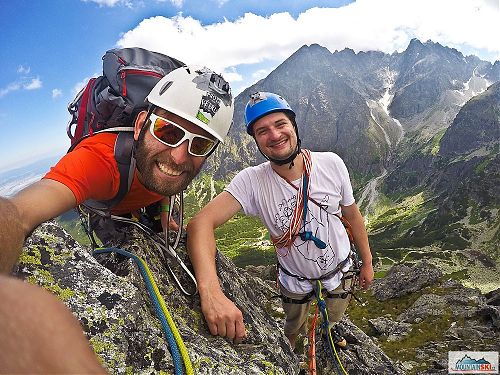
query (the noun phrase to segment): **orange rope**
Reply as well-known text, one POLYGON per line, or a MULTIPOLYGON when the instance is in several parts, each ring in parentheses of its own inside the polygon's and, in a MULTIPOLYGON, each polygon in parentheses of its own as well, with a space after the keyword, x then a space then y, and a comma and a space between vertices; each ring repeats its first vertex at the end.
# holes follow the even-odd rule
POLYGON ((318 316, 318 305, 316 305, 315 313, 313 317, 310 329, 309 336, 308 362, 309 374, 310 375, 316 375, 316 364, 315 341, 315 335, 316 327, 318 316))
MULTIPOLYGON (((304 198, 303 189, 303 183, 301 183, 298 190, 297 195, 296 204, 288 230, 280 236, 276 237, 271 236, 271 240, 276 248, 290 248, 294 241, 299 231, 301 222, 303 217, 304 198)), ((311 172, 312 164, 311 154, 309 150, 303 149, 301 151, 304 162, 304 169, 302 175, 302 180, 306 175, 309 180, 309 177, 311 172)), ((309 182, 307 185, 307 196, 309 196, 310 188, 309 182)))

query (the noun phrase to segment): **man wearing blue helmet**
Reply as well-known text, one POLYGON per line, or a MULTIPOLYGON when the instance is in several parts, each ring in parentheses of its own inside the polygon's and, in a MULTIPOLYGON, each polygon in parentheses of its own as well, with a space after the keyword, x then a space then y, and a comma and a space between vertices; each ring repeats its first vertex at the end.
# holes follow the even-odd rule
POLYGON ((355 202, 347 168, 339 156, 331 152, 313 152, 301 148, 294 112, 283 97, 273 93, 260 92, 252 94, 245 110, 247 133, 253 136, 260 151, 269 161, 256 166, 247 168, 237 174, 226 189, 205 206, 188 224, 188 249, 198 282, 202 309, 212 334, 240 341, 246 336, 241 311, 222 292, 217 275, 215 263, 216 245, 213 229, 227 221, 241 209, 248 215, 258 216, 267 228, 278 255, 278 278, 286 319, 284 331, 293 349, 298 333, 305 333, 310 302, 314 297, 314 289, 319 279, 328 292, 327 307, 332 335, 339 347, 345 348, 347 344, 335 327, 348 305, 352 277, 347 276, 352 266, 353 258, 350 237, 355 243, 362 261, 359 277, 359 285, 367 289, 373 279, 372 257, 363 218, 355 202))

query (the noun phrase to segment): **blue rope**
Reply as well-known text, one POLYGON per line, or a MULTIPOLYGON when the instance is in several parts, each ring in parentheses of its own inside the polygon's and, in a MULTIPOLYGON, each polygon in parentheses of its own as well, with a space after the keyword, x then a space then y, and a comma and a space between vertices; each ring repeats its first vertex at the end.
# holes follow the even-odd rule
POLYGON ((171 353, 173 360, 175 371, 175 375, 183 375, 183 361, 182 363, 180 352, 172 332, 164 315, 159 302, 147 274, 146 270, 140 260, 140 258, 133 254, 122 249, 113 247, 109 248, 106 248, 95 250, 93 255, 114 252, 125 256, 131 259, 136 263, 145 282, 149 294, 153 302, 155 308, 156 314, 160 321, 164 331, 171 353))

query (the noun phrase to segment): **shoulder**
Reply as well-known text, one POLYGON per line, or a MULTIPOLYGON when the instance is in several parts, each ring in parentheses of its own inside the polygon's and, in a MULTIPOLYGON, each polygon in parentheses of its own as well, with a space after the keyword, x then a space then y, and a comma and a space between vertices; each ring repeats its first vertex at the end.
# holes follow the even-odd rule
POLYGON ((270 168, 270 166, 269 162, 265 162, 256 166, 252 166, 245 168, 239 172, 237 174, 235 177, 244 178, 255 178, 263 175, 269 172, 270 168))
POLYGON ((86 181, 93 176, 98 180, 105 180, 107 176, 115 175, 117 172, 117 164, 114 155, 114 146, 117 135, 110 133, 102 133, 82 140, 73 150, 65 154, 58 162, 44 177, 59 180, 64 179, 79 180, 86 181))
MULTIPOLYGON (((114 150, 114 145, 117 137, 117 133, 111 133, 108 132, 104 133, 100 133, 90 137, 83 139, 75 148, 72 152, 81 149, 85 149, 106 150, 110 148, 114 150)), ((71 155, 71 152, 67 153, 71 155)))
POLYGON ((320 161, 318 162, 325 161, 329 161, 331 162, 344 164, 343 160, 340 156, 333 152, 311 152, 313 160, 320 161))

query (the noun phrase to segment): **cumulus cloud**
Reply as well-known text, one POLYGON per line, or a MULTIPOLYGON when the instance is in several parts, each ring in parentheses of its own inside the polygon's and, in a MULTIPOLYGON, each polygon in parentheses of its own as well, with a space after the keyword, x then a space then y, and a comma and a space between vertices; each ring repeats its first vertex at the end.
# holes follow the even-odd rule
POLYGON ((13 82, 9 84, 5 87, 0 89, 0 98, 5 96, 12 92, 17 91, 22 89, 27 90, 33 90, 40 89, 43 85, 41 80, 37 77, 38 78, 24 79, 24 78, 20 80, 13 82))
POLYGON ((42 82, 38 77, 32 79, 28 82, 23 85, 23 88, 27 90, 34 90, 38 89, 42 87, 42 82))
POLYGON ((243 80, 243 79, 242 75, 237 72, 235 67, 230 67, 221 73, 225 80, 229 81, 230 82, 238 82, 243 80))
POLYGON ((500 30, 498 6, 491 0, 360 0, 339 8, 310 8, 294 19, 289 13, 278 13, 265 17, 248 13, 235 20, 203 25, 199 20, 180 14, 171 18, 160 16, 144 19, 138 26, 124 34, 117 44, 122 47, 139 46, 168 54, 190 64, 203 64, 221 72, 242 64, 251 64, 267 61, 282 61, 303 45, 317 43, 333 51, 349 47, 357 52, 363 50, 378 50, 388 53, 404 50, 412 38, 416 37, 423 41, 432 40, 459 50, 476 51, 486 51, 492 56, 500 55, 500 47, 497 41, 500 30))
POLYGON ((61 96, 62 94, 62 90, 56 88, 52 90, 52 97, 53 99, 61 96))

